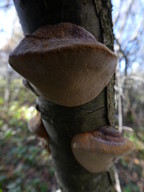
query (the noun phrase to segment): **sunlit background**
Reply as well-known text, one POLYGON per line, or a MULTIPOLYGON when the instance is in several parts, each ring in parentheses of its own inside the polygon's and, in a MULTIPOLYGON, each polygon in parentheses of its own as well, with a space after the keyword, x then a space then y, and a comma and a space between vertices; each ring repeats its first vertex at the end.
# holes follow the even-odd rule
MULTIPOLYGON (((8 64, 8 56, 11 50, 13 50, 23 37, 22 31, 19 23, 13 3, 11 0, 0 0, 0 150, 0 192, 52 192, 56 190, 57 186, 54 174, 54 169, 52 165, 51 157, 45 149, 42 150, 41 142, 27 130, 27 122, 33 115, 35 111, 35 97, 30 91, 26 90, 22 84, 22 78, 12 70, 8 64)), ((136 151, 130 155, 125 157, 117 163, 119 177, 122 190, 116 192, 144 192, 144 67, 143 63, 144 59, 144 0, 112 0, 113 8, 113 17, 115 40, 115 50, 119 57, 119 63, 117 67, 115 91, 116 113, 115 117, 116 121, 116 125, 119 129, 136 144, 136 151)))

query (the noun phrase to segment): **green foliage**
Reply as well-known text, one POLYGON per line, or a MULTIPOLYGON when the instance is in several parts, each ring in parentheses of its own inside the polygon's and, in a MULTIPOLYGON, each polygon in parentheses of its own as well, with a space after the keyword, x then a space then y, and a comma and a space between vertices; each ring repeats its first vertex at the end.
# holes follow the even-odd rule
POLYGON ((124 192, 139 192, 139 187, 131 183, 129 185, 125 187, 124 192))
MULTIPOLYGON (((127 156, 126 156, 119 161, 118 166, 119 173, 122 189, 122 191, 127 192, 143 192, 144 188, 144 149, 143 151, 144 147, 143 141, 138 138, 135 133, 133 134, 124 134, 130 137, 129 138, 135 145, 135 151, 129 155, 127 156)), ((142 131, 141 133, 141 137, 144 138, 144 134, 142 131)))
POLYGON ((33 135, 29 131, 27 127, 27 123, 30 118, 35 114, 34 102, 35 98, 33 94, 32 94, 23 87, 22 87, 19 79, 15 79, 10 86, 10 100, 8 104, 8 109, 5 104, 4 97, 3 99, 4 91, 4 81, 2 81, 2 88, 0 92, 0 104, 1 108, 0 131, 0 185, 0 192, 46 192, 50 189, 56 188, 56 182, 54 176, 54 170, 51 163, 48 152, 40 147, 40 141, 33 135), (55 185, 52 184, 55 183, 55 185))

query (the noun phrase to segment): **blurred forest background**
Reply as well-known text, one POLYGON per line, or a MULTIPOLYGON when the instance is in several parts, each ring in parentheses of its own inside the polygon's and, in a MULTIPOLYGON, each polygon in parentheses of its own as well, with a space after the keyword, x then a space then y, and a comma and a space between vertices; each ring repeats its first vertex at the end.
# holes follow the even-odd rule
MULTIPOLYGON (((0 192, 54 192, 57 188, 57 186, 54 174, 54 169, 52 165, 51 157, 46 150, 42 148, 41 143, 37 138, 28 131, 27 124, 28 120, 35 114, 35 101, 36 97, 22 85, 22 79, 17 73, 12 70, 8 64, 8 55, 15 47, 23 37, 22 31, 18 20, 12 0, 0 0, 0 192)), ((136 151, 120 160, 116 165, 120 179, 121 189, 117 192, 144 192, 144 67, 143 63, 144 59, 144 0, 120 0, 112 1, 113 7, 113 17, 115 40, 115 50, 119 57, 119 63, 117 67, 115 91, 116 113, 115 117, 117 126, 122 133, 131 139, 136 144, 136 151)))

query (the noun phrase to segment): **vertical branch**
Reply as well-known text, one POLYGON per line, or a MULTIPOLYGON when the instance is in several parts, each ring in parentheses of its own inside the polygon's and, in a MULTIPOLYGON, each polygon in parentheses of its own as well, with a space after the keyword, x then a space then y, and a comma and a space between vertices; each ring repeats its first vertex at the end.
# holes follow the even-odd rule
POLYGON ((115 166, 113 166, 114 173, 115 183, 116 192, 122 192, 121 188, 118 174, 117 170, 115 166))
POLYGON ((122 132, 123 122, 122 107, 122 89, 120 75, 119 69, 119 65, 117 65, 116 75, 117 79, 117 95, 118 109, 118 127, 120 132, 122 132))
MULTIPOLYGON (((38 99, 37 108, 40 112, 45 126, 49 135, 50 148, 52 155, 58 181, 63 192, 75 192, 73 191, 82 192, 95 192, 93 191, 103 192, 108 191, 113 192, 115 191, 113 174, 110 170, 111 179, 108 178, 107 172, 97 174, 93 174, 81 167, 74 157, 71 148, 71 141, 73 136, 82 132, 90 132, 102 126, 110 124, 113 125, 114 123, 114 78, 112 78, 111 83, 93 100, 83 105, 75 107, 67 107, 61 106, 44 99, 38 99)), ((40 0, 22 1, 14 0, 14 1, 18 14, 24 33, 31 33, 38 28, 44 25, 51 25, 62 22, 70 22, 82 26, 94 35, 99 40, 103 42, 111 49, 113 49, 113 36, 112 29, 111 6, 110 0, 106 1, 100 0, 87 0, 89 1, 82 0, 79 1, 75 0, 46 0, 42 1, 40 0)))
POLYGON ((10 92, 11 79, 12 73, 9 69, 7 64, 6 74, 5 76, 6 82, 6 84, 4 92, 4 104, 5 102, 4 106, 5 110, 8 110, 9 106, 10 97, 11 91, 10 92))

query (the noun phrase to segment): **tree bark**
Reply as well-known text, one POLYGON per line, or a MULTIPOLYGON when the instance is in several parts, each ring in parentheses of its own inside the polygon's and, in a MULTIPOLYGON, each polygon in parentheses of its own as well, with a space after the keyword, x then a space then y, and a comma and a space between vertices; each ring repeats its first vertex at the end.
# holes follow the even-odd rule
MULTIPOLYGON (((44 100, 38 98, 37 103, 37 108, 41 113, 43 121, 49 135, 50 150, 52 155, 57 178, 59 185, 63 192, 111 192, 115 191, 115 183, 112 169, 108 172, 97 174, 90 173, 80 166, 73 156, 71 148, 71 140, 74 135, 83 132, 92 131, 104 125, 114 125, 114 91, 113 87, 114 83, 114 76, 108 86, 92 101, 83 105, 75 107, 67 107, 61 106, 43 99, 44 100)), ((112 29, 111 6, 110 0, 36 0, 13 0, 23 29, 24 34, 31 33, 41 26, 49 24, 54 24, 62 22, 70 22, 79 25, 83 27, 94 35, 98 41, 102 42, 107 45, 111 49, 113 49, 113 34, 112 29)))

